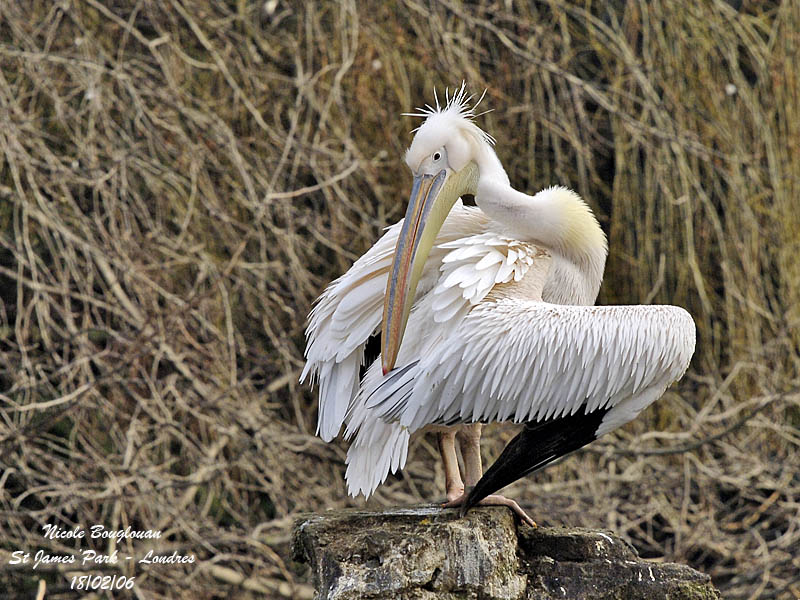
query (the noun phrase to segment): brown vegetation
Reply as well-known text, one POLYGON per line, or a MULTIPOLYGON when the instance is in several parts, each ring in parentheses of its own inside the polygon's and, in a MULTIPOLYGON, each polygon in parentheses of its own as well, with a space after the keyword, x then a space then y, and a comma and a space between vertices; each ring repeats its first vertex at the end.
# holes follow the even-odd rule
MULTIPOLYGON (((311 588, 286 555, 290 526, 297 513, 363 503, 346 497, 342 475, 345 444, 325 444, 315 437, 315 394, 296 383, 303 361, 305 315, 318 293, 402 214, 410 178, 400 158, 416 123, 398 115, 431 99, 433 86, 489 88, 481 126, 498 138, 498 151, 517 187, 530 191, 558 182, 573 187, 593 205, 612 244, 601 299, 603 303, 671 302, 688 308, 698 325, 698 349, 687 376, 636 423, 511 490, 541 523, 610 527, 648 556, 687 563, 709 573, 728 599, 800 597, 800 113, 800 4, 793 2, 615 2, 504 2, 378 2, 10 0, 0 3, 0 190, 0 586, 33 598, 39 578, 47 580, 47 598, 70 597, 68 569, 12 567, 9 554, 17 549, 62 554, 90 548, 108 554, 113 542, 44 539, 42 524, 163 530, 159 551, 196 555, 194 565, 123 565, 101 571, 135 576, 139 597, 228 597, 246 593, 307 598, 311 588)), ((435 449, 425 438, 414 445, 409 466, 369 500, 375 506, 420 502, 442 495, 435 449)), ((495 457, 508 432, 487 431, 486 457, 495 457)), ((117 545, 139 558, 149 546, 140 539, 117 545)))

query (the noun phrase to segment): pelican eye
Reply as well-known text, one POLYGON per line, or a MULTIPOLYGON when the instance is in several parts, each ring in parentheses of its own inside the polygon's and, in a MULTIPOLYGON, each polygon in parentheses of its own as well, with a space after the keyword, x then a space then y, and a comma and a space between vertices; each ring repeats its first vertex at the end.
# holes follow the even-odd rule
POLYGON ((434 153, 432 158, 433 158, 434 161, 439 161, 441 158, 441 153, 437 151, 437 152, 434 153))

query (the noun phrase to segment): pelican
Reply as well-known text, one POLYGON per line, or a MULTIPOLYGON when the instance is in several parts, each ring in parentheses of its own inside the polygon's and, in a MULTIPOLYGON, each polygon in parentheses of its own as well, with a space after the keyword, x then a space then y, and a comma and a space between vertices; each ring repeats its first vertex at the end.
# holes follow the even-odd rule
POLYGON ((534 522, 515 502, 494 492, 634 419, 686 371, 695 347, 695 325, 687 311, 675 306, 594 306, 602 279, 607 252, 606 238, 590 208, 576 193, 556 185, 530 196, 513 188, 494 148, 494 139, 475 125, 475 108, 463 85, 441 106, 437 101, 409 115, 424 119, 404 157, 414 178, 405 219, 390 227, 375 244, 323 292, 309 316, 305 367, 301 377, 319 382, 318 435, 330 442, 345 426, 344 437, 352 441, 348 451, 346 477, 349 494, 369 496, 385 478, 405 465, 410 436, 421 431, 436 431, 444 468, 447 506, 461 507, 461 515, 477 503, 507 505, 530 525, 534 522), (479 442, 483 423, 506 420, 524 425, 485 474, 482 470, 479 442), (366 341, 380 330, 381 354, 360 376, 366 341), (477 207, 465 207, 459 197, 473 194, 477 207), (462 474, 454 447, 458 436, 464 467, 462 474))

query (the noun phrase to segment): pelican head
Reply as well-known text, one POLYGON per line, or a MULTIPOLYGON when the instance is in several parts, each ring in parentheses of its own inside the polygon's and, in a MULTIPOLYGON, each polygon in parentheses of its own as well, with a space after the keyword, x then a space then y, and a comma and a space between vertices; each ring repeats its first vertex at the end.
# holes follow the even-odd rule
POLYGON ((480 173, 479 164, 492 159, 499 163, 491 147, 493 139, 472 122, 475 106, 469 107, 471 96, 466 95, 464 84, 443 107, 436 100, 436 108, 429 106, 409 115, 425 118, 405 155, 405 160, 414 176, 408 207, 398 240, 385 296, 382 330, 382 365, 384 374, 394 367, 420 276, 437 234, 457 199, 464 194, 476 194, 480 173))

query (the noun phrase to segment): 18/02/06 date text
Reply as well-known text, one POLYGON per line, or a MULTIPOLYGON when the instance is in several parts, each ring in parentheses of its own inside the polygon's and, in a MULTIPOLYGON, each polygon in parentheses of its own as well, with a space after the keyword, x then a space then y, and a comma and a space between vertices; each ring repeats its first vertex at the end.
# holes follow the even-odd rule
MULTIPOLYGON (((92 590, 107 590, 111 591, 124 589, 129 590, 133 588, 135 581, 135 577, 129 577, 118 575, 108 575, 104 576, 98 575, 84 575, 71 577, 70 589, 91 591, 92 590)), ((144 564, 163 564, 192 563, 196 561, 194 555, 178 555, 176 551, 171 555, 154 555, 151 549, 146 556, 137 562, 144 564)))
POLYGON ((81 576, 72 576, 70 584, 70 589, 75 590, 107 590, 111 591, 124 589, 130 590, 134 587, 135 577, 129 577, 117 575, 108 575, 104 576, 98 575, 95 576, 87 575, 81 576))

